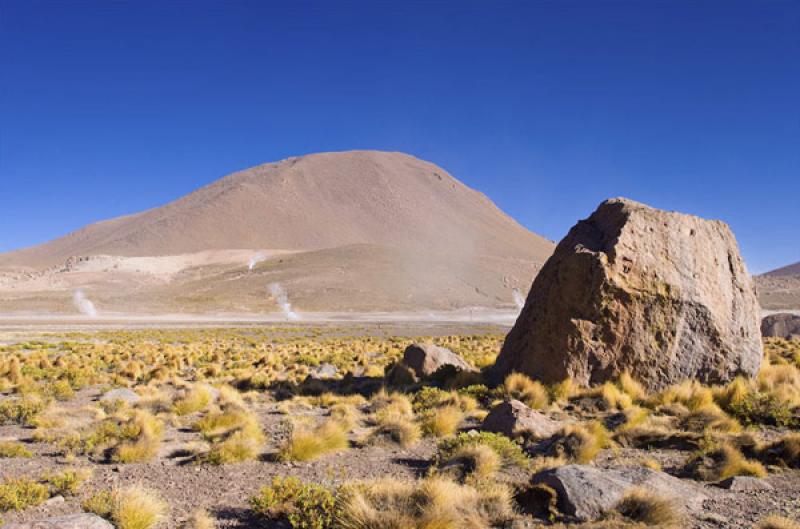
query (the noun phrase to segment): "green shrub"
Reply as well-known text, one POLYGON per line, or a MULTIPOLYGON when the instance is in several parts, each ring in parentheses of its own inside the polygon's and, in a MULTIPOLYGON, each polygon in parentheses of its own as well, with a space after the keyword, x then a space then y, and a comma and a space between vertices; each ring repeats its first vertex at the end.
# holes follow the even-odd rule
POLYGON ((91 477, 91 469, 70 469, 58 474, 48 475, 43 476, 41 480, 50 485, 53 496, 59 495, 64 496, 68 496, 75 495, 82 484, 91 477))
POLYGON ((484 445, 494 450, 506 465, 516 465, 527 466, 529 463, 529 459, 519 444, 504 435, 497 433, 478 431, 473 431, 461 433, 453 437, 442 440, 438 445, 439 454, 438 457, 441 462, 450 459, 462 448, 467 446, 484 445))
POLYGON ((44 502, 49 496, 47 486, 32 480, 25 478, 18 478, 14 479, 9 479, 0 485, 0 512, 4 512, 12 510, 20 511, 32 506, 38 505, 44 502))
POLYGON ((746 425, 753 425, 762 424, 783 427, 800 427, 800 423, 789 405, 781 401, 773 395, 759 392, 753 392, 729 403, 725 410, 746 425))
POLYGON ((7 399, 0 402, 0 425, 9 424, 29 425, 31 420, 41 413, 46 408, 46 403, 42 398, 33 395, 17 399, 7 399))
POLYGON ((250 504, 256 513, 270 519, 285 519, 293 529, 327 529, 332 528, 336 517, 336 498, 334 492, 329 488, 316 484, 306 484, 293 477, 282 478, 275 477, 271 486, 262 487, 258 494, 250 499, 250 504))
POLYGON ((20 443, 16 442, 4 441, 6 442, 0 442, 0 458, 24 457, 25 458, 32 457, 33 453, 20 443))

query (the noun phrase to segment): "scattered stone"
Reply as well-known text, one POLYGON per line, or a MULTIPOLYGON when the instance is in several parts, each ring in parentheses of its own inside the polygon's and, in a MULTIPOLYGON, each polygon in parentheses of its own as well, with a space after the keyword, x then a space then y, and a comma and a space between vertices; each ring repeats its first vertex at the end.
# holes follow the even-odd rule
POLYGON ((329 363, 323 363, 314 369, 313 374, 314 378, 325 379, 329 379, 335 377, 339 373, 339 369, 335 366, 329 363))
POLYGON ((417 377, 425 377, 431 375, 444 366, 452 366, 462 371, 472 372, 477 371, 458 355, 446 348, 429 343, 419 344, 415 343, 406 348, 402 361, 403 364, 413 370, 417 377))
POLYGON ((576 517, 579 521, 589 521, 597 519, 605 512, 615 507, 628 490, 640 487, 672 500, 691 511, 702 509, 702 502, 707 498, 697 486, 661 472, 642 467, 623 467, 615 469, 601 469, 593 466, 572 464, 541 472, 532 477, 532 484, 544 484, 555 490, 558 496, 557 504, 559 511, 567 515, 576 517))
POLYGON ((705 383, 725 383, 738 375, 755 376, 763 358, 758 305, 753 282, 740 255, 734 235, 726 224, 680 213, 661 211, 624 198, 604 201, 590 217, 575 224, 536 277, 523 310, 507 338, 490 375, 497 383, 514 370, 551 384, 570 377, 582 386, 612 380, 626 371, 652 391, 690 378, 705 383))
POLYGON ((761 332, 763 337, 775 337, 787 339, 800 339, 800 315, 785 313, 780 313, 767 316, 761 320, 761 332))
POLYGON ((110 523, 103 519, 93 514, 84 513, 50 518, 44 520, 28 522, 16 524, 8 524, 1 527, 4 529, 114 529, 110 523))
POLYGON ((122 401, 130 405, 136 404, 142 397, 132 390, 127 388, 116 388, 105 393, 100 399, 100 401, 105 402, 122 401))
POLYGON ((773 486, 765 480, 751 476, 734 476, 714 484, 718 487, 737 492, 752 491, 775 490, 773 486))
POLYGON ((50 498, 44 502, 45 505, 50 506, 61 504, 65 503, 65 499, 62 495, 58 495, 50 498))
POLYGON ((539 412, 530 408, 518 400, 511 400, 496 405, 485 418, 482 424, 481 429, 486 431, 500 433, 512 438, 522 435, 528 435, 538 439, 549 437, 555 433, 560 427, 559 423, 539 412))
POLYGON ((699 519, 713 524, 717 526, 725 526, 728 522, 728 518, 716 513, 709 513, 703 513, 699 515, 699 519))

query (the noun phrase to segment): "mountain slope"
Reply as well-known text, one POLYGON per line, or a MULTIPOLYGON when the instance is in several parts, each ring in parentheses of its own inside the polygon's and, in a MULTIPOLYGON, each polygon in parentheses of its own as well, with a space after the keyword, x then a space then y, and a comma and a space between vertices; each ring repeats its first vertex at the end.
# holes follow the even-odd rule
POLYGON ((502 212, 485 196, 465 186, 439 167, 404 154, 362 151, 315 154, 263 165, 230 175, 163 207, 94 224, 46 244, 0 256, 0 265, 51 266, 77 255, 155 256, 181 254, 212 249, 261 248, 312 250, 351 244, 374 244, 395 247, 422 247, 467 254, 505 255, 543 260, 551 251, 552 243, 528 231, 502 212))
POLYGON ((794 264, 783 267, 766 273, 764 275, 773 277, 778 276, 800 276, 800 262, 794 264))
POLYGON ((762 307, 772 310, 800 310, 800 263, 796 263, 763 274, 755 278, 762 307))
POLYGON ((401 153, 356 151, 318 154, 289 159, 234 173, 162 207, 94 224, 50 242, 0 256, 0 312, 73 312, 72 294, 81 288, 103 312, 275 312, 276 304, 267 292, 267 284, 280 281, 297 309, 312 311, 366 311, 450 309, 474 306, 513 307, 513 289, 525 289, 553 249, 553 243, 523 228, 482 194, 464 185, 439 167, 401 153), (259 255, 259 263, 247 263, 259 255))

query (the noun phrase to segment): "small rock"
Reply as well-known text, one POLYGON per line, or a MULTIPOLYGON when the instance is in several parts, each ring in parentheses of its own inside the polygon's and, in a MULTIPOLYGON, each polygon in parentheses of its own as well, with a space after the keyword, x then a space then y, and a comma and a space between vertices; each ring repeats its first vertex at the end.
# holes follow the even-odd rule
POLYGON ((63 496, 59 495, 58 496, 54 496, 45 501, 44 504, 50 506, 64 503, 65 502, 65 498, 63 496))
POLYGON ((458 355, 446 348, 437 346, 431 343, 420 344, 416 343, 407 347, 404 353, 402 363, 414 371, 418 377, 423 377, 430 376, 443 366, 452 366, 462 371, 475 372, 475 368, 470 365, 458 355))
POLYGON ((110 523, 103 519, 93 514, 84 513, 71 515, 55 517, 42 520, 16 524, 9 524, 2 526, 2 529, 114 529, 110 523))
POLYGON ((685 482, 668 474, 643 467, 623 467, 615 469, 602 469, 586 465, 571 464, 538 473, 532 479, 532 484, 544 484, 555 490, 558 496, 557 507, 563 513, 575 517, 581 521, 589 521, 597 519, 605 512, 614 508, 629 490, 640 487, 674 501, 689 510, 699 510, 707 496, 694 484, 685 482))
POLYGON ((114 401, 119 400, 131 405, 136 403, 142 398, 135 392, 127 388, 116 388, 105 393, 100 399, 101 402, 114 401))
POLYGON ((337 367, 329 363, 323 363, 316 368, 313 372, 315 378, 323 379, 327 379, 335 377, 339 371, 337 367))
POLYGON ((511 400, 499 404, 491 410, 484 420, 481 429, 487 431, 501 433, 512 438, 522 435, 527 434, 539 439, 550 437, 559 429, 559 424, 538 411, 533 410, 518 400, 511 400))
POLYGON ((769 483, 762 479, 750 476, 734 476, 714 484, 718 487, 729 490, 738 492, 749 491, 772 490, 775 488, 769 483))
POLYGON ((700 515, 700 519, 718 526, 723 526, 728 522, 728 518, 716 513, 708 512, 700 515))

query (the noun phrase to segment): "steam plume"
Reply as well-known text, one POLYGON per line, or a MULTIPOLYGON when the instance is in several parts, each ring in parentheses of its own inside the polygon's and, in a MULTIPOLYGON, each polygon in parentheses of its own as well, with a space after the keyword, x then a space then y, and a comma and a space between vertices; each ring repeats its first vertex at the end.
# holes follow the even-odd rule
POLYGON ((269 291, 272 296, 285 315, 290 320, 297 320, 301 318, 297 313, 293 311, 286 292, 280 284, 275 281, 268 286, 269 291))
POLYGON ((252 271, 256 264, 265 260, 266 256, 262 253, 258 252, 251 257, 248 264, 248 271, 252 271))
POLYGON ((80 288, 74 292, 73 297, 73 303, 77 310, 86 315, 92 318, 97 317, 97 312, 95 307, 93 303, 87 298, 82 290, 80 288))
POLYGON ((513 293, 514 302, 519 310, 522 310, 525 304, 525 299, 521 293, 517 288, 514 288, 512 293, 513 293))

